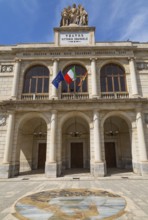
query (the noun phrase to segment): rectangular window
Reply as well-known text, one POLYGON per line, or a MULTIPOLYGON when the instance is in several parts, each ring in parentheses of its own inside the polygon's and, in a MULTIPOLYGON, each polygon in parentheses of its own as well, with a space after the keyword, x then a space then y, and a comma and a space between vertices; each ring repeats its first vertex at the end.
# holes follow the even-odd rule
POLYGON ((119 86, 118 77, 114 77, 114 91, 118 92, 119 90, 120 92, 119 86))
POLYGON ((31 79, 26 79, 24 85, 23 93, 28 93, 29 92, 30 80, 31 79))
POLYGON ((48 93, 49 83, 49 79, 45 78, 44 81, 44 91, 42 92, 47 93, 48 93))
POLYGON ((120 78, 121 91, 126 91, 125 78, 124 77, 120 77, 120 78))
POLYGON ((69 90, 71 91, 68 91, 73 93, 74 91, 74 82, 72 82, 69 86, 69 90))
POLYGON ((113 86, 112 81, 112 77, 108 77, 107 79, 108 85, 108 92, 113 92, 113 86))
POLYGON ((36 79, 34 78, 32 78, 31 83, 31 90, 30 91, 31 93, 35 93, 36 87, 36 79))
POLYGON ((102 92, 106 92, 106 78, 101 78, 101 90, 102 92))
POLYGON ((42 78, 38 78, 37 91, 37 93, 42 93, 42 78))

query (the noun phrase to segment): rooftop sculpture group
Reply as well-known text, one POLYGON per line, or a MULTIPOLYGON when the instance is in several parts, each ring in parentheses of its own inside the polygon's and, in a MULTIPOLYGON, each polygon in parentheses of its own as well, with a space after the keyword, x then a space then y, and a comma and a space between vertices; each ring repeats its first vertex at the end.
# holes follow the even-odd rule
POLYGON ((73 6, 68 6, 68 8, 64 8, 61 14, 61 19, 60 26, 68 26, 72 24, 77 24, 75 25, 83 26, 88 25, 88 15, 83 6, 82 5, 78 5, 78 7, 76 7, 76 4, 73 4, 73 6))

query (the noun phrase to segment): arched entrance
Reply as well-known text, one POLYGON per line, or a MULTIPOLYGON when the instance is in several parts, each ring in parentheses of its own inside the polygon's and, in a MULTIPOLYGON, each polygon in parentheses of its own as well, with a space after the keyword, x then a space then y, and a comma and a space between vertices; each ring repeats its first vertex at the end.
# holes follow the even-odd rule
POLYGON ((115 116, 111 116, 105 120, 104 127, 104 140, 105 156, 107 171, 112 168, 117 168, 121 169, 132 170, 132 161, 131 144, 130 137, 129 128, 127 123, 123 118, 115 116))
POLYGON ((75 169, 79 170, 86 169, 90 169, 90 156, 89 131, 89 127, 87 123, 84 119, 79 116, 74 115, 74 116, 70 118, 65 122, 63 127, 62 128, 62 166, 63 172, 67 169, 75 169))
POLYGON ((38 117, 34 117, 34 118, 26 120, 20 125, 18 136, 18 145, 17 147, 19 151, 18 159, 19 161, 19 174, 24 174, 35 173, 44 172, 45 167, 46 155, 47 126, 45 121, 42 118, 38 117))

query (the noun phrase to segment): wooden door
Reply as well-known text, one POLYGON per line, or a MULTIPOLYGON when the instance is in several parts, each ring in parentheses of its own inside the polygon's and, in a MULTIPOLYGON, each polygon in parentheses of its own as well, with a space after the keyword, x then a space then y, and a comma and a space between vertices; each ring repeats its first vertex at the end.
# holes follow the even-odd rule
POLYGON ((71 143, 71 168, 83 168, 83 143, 71 143))
POLYGON ((116 156, 115 143, 113 142, 106 142, 105 145, 105 156, 106 160, 107 168, 112 168, 116 167, 116 156))
POLYGON ((46 143, 41 143, 39 144, 38 157, 38 169, 44 169, 45 168, 46 154, 46 143))

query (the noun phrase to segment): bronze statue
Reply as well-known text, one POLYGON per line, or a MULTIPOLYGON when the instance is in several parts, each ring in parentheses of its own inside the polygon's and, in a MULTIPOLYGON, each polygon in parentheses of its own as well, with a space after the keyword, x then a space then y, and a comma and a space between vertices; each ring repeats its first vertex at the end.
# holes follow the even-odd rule
POLYGON ((68 6, 68 8, 64 8, 61 14, 61 19, 60 26, 67 26, 73 24, 80 25, 78 26, 83 26, 88 25, 88 15, 83 6, 82 8, 82 5, 78 5, 78 7, 76 7, 76 4, 73 4, 73 6, 68 6))

